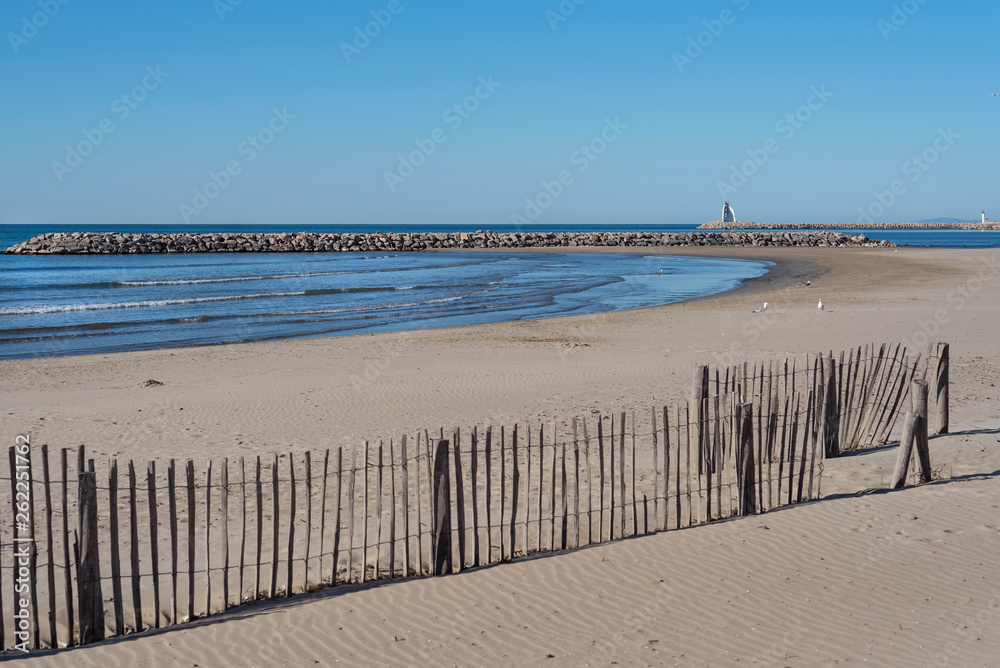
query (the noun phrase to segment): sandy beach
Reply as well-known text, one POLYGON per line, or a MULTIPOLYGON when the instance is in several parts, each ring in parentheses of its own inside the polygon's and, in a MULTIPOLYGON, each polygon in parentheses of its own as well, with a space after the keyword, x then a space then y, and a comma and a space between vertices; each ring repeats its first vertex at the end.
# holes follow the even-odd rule
POLYGON ((821 500, 751 518, 638 538, 441 578, 347 587, 236 610, 184 626, 41 657, 35 663, 87 665, 499 665, 855 665, 995 665, 1000 652, 1000 414, 996 383, 1000 375, 1000 266, 995 250, 777 248, 671 248, 668 253, 769 260, 776 263, 767 275, 722 295, 644 310, 421 331, 0 362, 0 422, 6 435, 29 432, 33 442, 56 448, 85 444, 91 458, 196 459, 306 451, 392 438, 415 429, 547 421, 565 425, 573 416, 616 410, 641 410, 686 399, 693 367, 838 351, 872 342, 902 342, 918 352, 937 340, 951 343, 951 434, 930 440, 938 482, 884 494, 896 448, 866 451, 828 462, 821 500), (751 313, 766 301, 766 314, 751 313))

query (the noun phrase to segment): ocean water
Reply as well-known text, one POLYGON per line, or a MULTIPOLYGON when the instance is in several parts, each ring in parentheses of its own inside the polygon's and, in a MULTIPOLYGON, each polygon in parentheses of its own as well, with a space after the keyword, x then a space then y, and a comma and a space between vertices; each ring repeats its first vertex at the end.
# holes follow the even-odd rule
POLYGON ((744 280, 764 274, 768 263, 733 260, 612 254, 484 253, 455 251, 451 252, 389 253, 176 254, 132 256, 0 256, 0 359, 9 359, 414 329, 592 313, 655 306, 732 289, 744 280))
MULTIPOLYGON (((582 314, 662 305, 732 289, 745 280, 764 274, 768 263, 722 259, 606 254, 481 253, 455 251, 410 253, 175 254, 131 256, 0 256, 0 359, 9 359, 415 329, 582 314)), ((475 231, 475 226, 450 227, 421 225, 369 226, 107 226, 103 228, 66 226, 0 226, 0 249, 44 232, 61 231, 182 232, 295 231, 386 232, 475 231)), ((888 230, 863 233, 915 246, 960 247, 1000 246, 1000 232, 888 230)), ((496 226, 493 231, 617 231, 623 227, 582 225, 537 225, 528 227, 496 226)), ((695 225, 629 226, 632 231, 692 231, 695 225)))

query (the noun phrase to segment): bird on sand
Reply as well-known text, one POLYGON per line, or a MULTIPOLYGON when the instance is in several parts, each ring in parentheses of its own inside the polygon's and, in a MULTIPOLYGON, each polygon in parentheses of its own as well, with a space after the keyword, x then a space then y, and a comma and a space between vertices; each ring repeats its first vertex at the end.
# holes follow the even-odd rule
POLYGON ((807 286, 807 287, 811 285, 811 281, 807 280, 802 283, 802 285, 807 286))
POLYGON ((765 312, 768 306, 768 305, 767 301, 762 306, 754 310, 753 313, 761 313, 765 312))
POLYGON ((822 311, 825 309, 822 299, 820 299, 818 305, 818 309, 822 311))

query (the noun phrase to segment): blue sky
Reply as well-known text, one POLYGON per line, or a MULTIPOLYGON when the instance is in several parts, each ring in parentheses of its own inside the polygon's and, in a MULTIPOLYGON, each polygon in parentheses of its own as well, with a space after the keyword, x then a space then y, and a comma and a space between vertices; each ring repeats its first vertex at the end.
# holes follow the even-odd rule
POLYGON ((876 221, 897 222, 942 216, 977 218, 981 208, 1000 219, 997 191, 1000 105, 995 33, 1000 7, 994 2, 844 0, 824 3, 752 0, 714 0, 703 2, 572 0, 443 2, 428 0, 354 0, 284 4, 259 0, 102 1, 98 0, 7 0, 0 9, 0 223, 392 224, 396 223, 500 225, 518 216, 541 223, 698 223, 718 218, 726 197, 741 219, 768 222, 851 222, 865 209, 876 221))

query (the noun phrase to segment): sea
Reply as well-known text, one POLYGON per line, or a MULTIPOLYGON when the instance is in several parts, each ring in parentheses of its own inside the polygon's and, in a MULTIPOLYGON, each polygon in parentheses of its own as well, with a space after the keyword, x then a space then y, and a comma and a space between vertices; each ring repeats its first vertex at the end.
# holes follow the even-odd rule
MULTIPOLYGON (((412 253, 276 253, 18 256, 0 254, 0 360, 421 329, 586 314, 658 306, 730 290, 767 272, 768 262, 639 254, 428 251, 412 253)), ((250 232, 475 232, 476 226, 382 225, 85 226, 0 225, 0 250, 46 232, 71 231, 189 233, 250 232)), ((1000 247, 1000 232, 945 230, 882 230, 863 233, 910 246, 954 247, 1000 247)), ((495 232, 526 231, 577 232, 612 231, 691 232, 696 225, 535 225, 490 227, 495 232)))

